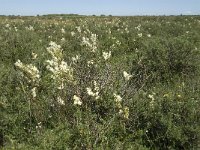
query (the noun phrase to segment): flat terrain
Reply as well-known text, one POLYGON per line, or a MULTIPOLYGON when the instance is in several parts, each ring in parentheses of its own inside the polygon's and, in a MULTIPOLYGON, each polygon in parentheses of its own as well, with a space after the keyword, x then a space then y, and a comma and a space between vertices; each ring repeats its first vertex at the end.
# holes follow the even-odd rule
POLYGON ((0 148, 11 149, 83 149, 200 149, 200 20, 200 16, 145 16, 125 17, 103 16, 48 15, 35 17, 5 16, 0 16, 0 148))

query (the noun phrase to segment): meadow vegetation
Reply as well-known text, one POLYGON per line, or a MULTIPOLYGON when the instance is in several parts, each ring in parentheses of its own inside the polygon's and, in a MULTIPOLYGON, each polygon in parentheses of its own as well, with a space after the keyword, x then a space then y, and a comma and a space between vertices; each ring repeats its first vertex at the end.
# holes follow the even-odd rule
POLYGON ((0 149, 54 149, 58 150, 69 149, 137 149, 141 150, 154 149, 200 149, 200 20, 200 16, 143 16, 134 17, 90 16, 62 15, 43 16, 31 17, 0 16, 0 149))

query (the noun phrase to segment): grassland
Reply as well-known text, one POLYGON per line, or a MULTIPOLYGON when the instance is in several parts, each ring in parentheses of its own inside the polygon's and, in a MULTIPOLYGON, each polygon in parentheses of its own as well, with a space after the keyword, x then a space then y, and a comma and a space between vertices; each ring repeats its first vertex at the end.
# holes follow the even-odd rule
POLYGON ((200 16, 156 16, 117 17, 93 16, 89 17, 83 16, 48 15, 33 17, 0 16, 0 149, 73 149, 173 149, 200 149, 200 46, 200 16))

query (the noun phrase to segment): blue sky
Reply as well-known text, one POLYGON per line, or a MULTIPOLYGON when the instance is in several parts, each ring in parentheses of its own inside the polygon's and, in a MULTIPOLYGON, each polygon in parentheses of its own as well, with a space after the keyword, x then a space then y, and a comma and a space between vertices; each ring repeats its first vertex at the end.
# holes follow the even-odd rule
POLYGON ((187 15, 194 14, 200 14, 200 0, 0 0, 0 15, 24 15, 51 14, 55 13, 58 14, 65 13, 69 14, 69 13, 89 15, 95 14, 98 15, 102 14, 109 15, 109 14, 116 15, 170 15, 189 14, 187 15))

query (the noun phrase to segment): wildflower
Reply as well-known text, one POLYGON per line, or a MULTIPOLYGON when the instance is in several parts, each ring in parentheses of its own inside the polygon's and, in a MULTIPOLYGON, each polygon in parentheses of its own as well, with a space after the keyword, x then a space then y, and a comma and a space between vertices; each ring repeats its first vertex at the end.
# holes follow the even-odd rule
POLYGON ((147 37, 151 37, 151 34, 147 34, 147 37))
POLYGON ((164 94, 163 97, 169 97, 169 94, 164 94))
POLYGON ((121 45, 121 43, 118 39, 116 42, 117 45, 121 45))
POLYGON ((67 64, 68 63, 63 60, 63 56, 61 46, 56 44, 55 42, 50 42, 50 47, 47 48, 47 51, 51 54, 52 58, 53 59, 45 61, 48 63, 48 64, 46 68, 52 73, 51 78, 55 80, 57 84, 61 84, 58 87, 58 89, 63 89, 64 87, 64 83, 63 85, 64 80, 71 81, 73 80, 73 68, 67 64))
POLYGON ((93 62, 95 61, 91 60, 87 62, 87 66, 89 67, 95 63, 93 62))
POLYGON ((123 71, 123 75, 125 79, 125 81, 131 80, 129 79, 133 76, 129 74, 125 71, 123 71))
POLYGON ((25 26, 26 30, 33 31, 34 31, 34 30, 33 26, 28 26, 30 27, 26 27, 25 26))
POLYGON ((34 61, 37 57, 37 54, 33 52, 32 52, 31 56, 32 54, 32 58, 34 61))
POLYGON ((140 33, 137 35, 141 38, 142 37, 142 33, 140 33))
POLYGON ((124 118, 128 119, 129 117, 129 109, 130 108, 126 107, 124 109, 124 118))
POLYGON ((154 97, 154 95, 149 94, 148 97, 149 98, 153 101, 155 100, 154 97))
POLYGON ((95 91, 99 91, 99 87, 97 86, 97 82, 95 81, 93 81, 94 85, 94 89, 95 91))
POLYGON ((36 96, 36 87, 34 87, 31 91, 32 97, 35 98, 36 96))
POLYGON ((63 81, 59 81, 61 82, 60 86, 58 86, 59 91, 60 90, 63 90, 64 89, 64 85, 63 81))
POLYGON ((61 33, 65 34, 63 33, 65 33, 65 29, 63 27, 61 30, 61 33))
POLYGON ((81 32, 81 28, 80 27, 76 27, 77 30, 80 34, 81 32))
POLYGON ((59 96, 58 98, 57 96, 57 102, 61 105, 65 105, 65 103, 63 99, 59 96))
POLYGON ((86 89, 89 96, 95 96, 95 94, 92 90, 91 88, 87 87, 86 89))
POLYGON ((43 123, 39 122, 36 127, 36 129, 42 128, 42 124, 43 123))
POLYGON ((88 47, 91 51, 92 52, 96 52, 97 48, 97 35, 95 34, 91 34, 91 35, 90 39, 86 37, 82 37, 82 45, 84 45, 88 47))
POLYGON ((141 25, 140 23, 137 27, 134 28, 139 31, 140 31, 141 25))
POLYGON ((73 97, 74 101, 74 105, 82 105, 82 101, 81 100, 78 96, 74 95, 73 97))
POLYGON ((121 96, 116 94, 115 92, 114 94, 113 94, 116 102, 122 102, 122 100, 121 96))
POLYGON ((8 28, 10 27, 10 24, 6 24, 5 27, 8 28))
POLYGON ((116 106, 121 109, 122 108, 121 101, 122 103, 122 99, 121 96, 114 93, 113 96, 114 94, 114 99, 116 103, 116 106))
POLYGON ((62 37, 61 42, 65 42, 65 38, 63 38, 62 37))
POLYGON ((103 52, 103 58, 106 60, 110 58, 111 56, 111 51, 107 52, 103 52))
POLYGON ((14 27, 15 31, 17 32, 18 31, 17 27, 14 27))
POLYGON ((72 31, 71 34, 71 36, 74 36, 75 34, 76 33, 72 31))
POLYGON ((72 60, 74 63, 78 61, 79 60, 79 56, 77 55, 74 57, 72 57, 72 60))
POLYGON ((36 67, 31 64, 26 65, 24 64, 19 60, 15 63, 15 66, 19 68, 22 72, 23 73, 25 74, 27 79, 28 79, 28 82, 34 82, 39 81, 40 77, 40 74, 38 69, 36 68, 38 67, 36 67))
POLYGON ((123 115, 123 110, 121 108, 119 111, 120 116, 122 113, 123 115))
POLYGON ((87 92, 89 96, 95 97, 96 100, 100 98, 99 93, 99 86, 98 88, 97 83, 98 82, 94 81, 94 90, 93 90, 89 87, 86 88, 87 92))

